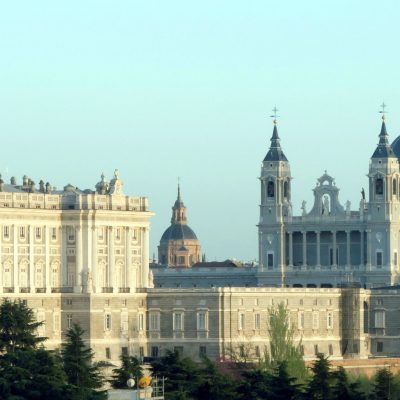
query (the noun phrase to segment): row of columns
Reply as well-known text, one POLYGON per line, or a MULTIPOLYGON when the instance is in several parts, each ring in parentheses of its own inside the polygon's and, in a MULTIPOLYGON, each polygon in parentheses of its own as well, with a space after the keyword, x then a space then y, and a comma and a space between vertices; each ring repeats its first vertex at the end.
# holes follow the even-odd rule
MULTIPOLYGON (((346 261, 347 265, 351 265, 351 230, 346 230, 346 261)), ((320 251, 321 237, 321 231, 315 231, 316 237, 316 262, 317 266, 321 266, 321 255, 320 251)), ((302 231, 302 244, 303 266, 307 266, 307 231, 302 231)), ((332 246, 333 250, 332 259, 332 264, 337 266, 337 255, 336 251, 337 247, 337 239, 336 235, 337 231, 331 231, 332 235, 332 246)), ((288 232, 289 238, 289 266, 293 266, 293 231, 288 232)), ((360 231, 360 255, 361 265, 364 265, 364 231, 360 231)), ((372 263, 371 262, 370 257, 370 252, 368 252, 368 264, 372 263)), ((369 241, 371 241, 371 235, 368 235, 369 241)))
MULTIPOLYGON (((125 253, 123 277, 122 281, 114 279, 117 272, 115 266, 115 238, 113 227, 107 227, 108 262, 107 269, 107 281, 105 286, 112 287, 114 293, 118 293, 120 287, 134 289, 148 286, 149 268, 148 264, 149 256, 149 227, 137 227, 140 236, 141 250, 141 267, 135 269, 132 264, 132 227, 125 227, 125 253)), ((82 292, 82 290, 89 292, 94 288, 96 292, 101 292, 98 265, 98 228, 93 225, 88 232, 92 234, 87 235, 87 252, 84 252, 83 233, 83 227, 79 224, 75 229, 75 279, 74 292, 82 292)), ((6 243, 13 246, 13 251, 8 255, 12 257, 11 284, 16 294, 20 291, 20 272, 18 248, 19 244, 19 231, 21 226, 12 224, 12 240, 6 243)), ((27 283, 31 293, 36 292, 34 253, 35 242, 34 237, 34 225, 28 225, 26 234, 29 247, 27 257, 29 261, 25 272, 27 276, 27 283)), ((60 286, 69 286, 68 277, 68 230, 66 226, 56 228, 61 242, 60 286)), ((51 292, 52 283, 50 278, 52 272, 50 268, 50 230, 54 227, 41 226, 44 244, 44 272, 43 282, 46 292, 51 292)), ((0 293, 3 293, 4 282, 3 275, 4 271, 2 250, 3 240, 3 226, 0 226, 0 293)))

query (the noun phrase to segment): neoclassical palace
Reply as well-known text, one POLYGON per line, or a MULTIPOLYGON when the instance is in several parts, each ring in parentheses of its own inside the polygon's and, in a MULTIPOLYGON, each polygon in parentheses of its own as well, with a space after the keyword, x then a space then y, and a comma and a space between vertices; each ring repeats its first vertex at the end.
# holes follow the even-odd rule
POLYGON ((316 201, 310 210, 303 203, 303 215, 292 216, 290 165, 281 148, 275 123, 270 148, 263 162, 261 177, 261 214, 259 226, 260 266, 244 269, 231 262, 191 265, 200 259, 200 245, 193 231, 187 226, 186 211, 179 193, 174 207, 172 220, 160 243, 159 254, 162 265, 155 276, 162 284, 153 285, 153 275, 149 268, 149 226, 152 215, 147 198, 124 195, 122 181, 117 170, 109 182, 103 175, 93 189, 82 190, 69 184, 59 191, 40 180, 38 187, 26 175, 19 184, 14 177, 7 184, 0 178, 0 297, 23 300, 43 323, 37 333, 47 337, 46 345, 50 348, 59 348, 68 328, 77 322, 85 329, 87 343, 94 350, 96 359, 117 363, 121 353, 144 357, 160 357, 170 348, 197 359, 204 355, 220 360, 236 357, 254 361, 260 358, 269 342, 268 329, 269 309, 280 303, 285 303, 296 340, 302 340, 305 358, 313 358, 317 352, 324 352, 333 359, 364 358, 371 356, 399 355, 400 341, 400 289, 395 286, 398 277, 399 213, 400 201, 399 172, 400 138, 390 146, 383 120, 379 144, 371 159, 369 198, 363 193, 358 211, 352 211, 350 204, 340 205, 335 181, 327 173, 321 177, 314 191, 316 201))
POLYGON ((400 136, 391 145, 389 144, 384 115, 378 142, 370 160, 368 177, 369 177, 368 200, 363 188, 357 211, 352 209, 349 201, 343 206, 339 200, 339 189, 336 185, 334 179, 325 172, 318 180, 314 191, 314 201, 309 210, 303 200, 301 216, 294 216, 292 211, 291 192, 291 174, 289 162, 282 149, 275 120, 270 149, 262 162, 261 175, 261 197, 259 231, 259 253, 260 267, 258 277, 259 284, 305 287, 336 287, 346 282, 357 282, 364 287, 373 287, 397 284, 399 280, 400 218, 400 136))

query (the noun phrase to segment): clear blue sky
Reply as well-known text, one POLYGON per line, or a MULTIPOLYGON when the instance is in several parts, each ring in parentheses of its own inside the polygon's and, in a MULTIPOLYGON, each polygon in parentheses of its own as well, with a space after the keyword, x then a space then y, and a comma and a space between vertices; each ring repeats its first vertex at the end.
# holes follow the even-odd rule
POLYGON ((380 125, 378 110, 383 99, 388 105, 388 130, 392 141, 400 132, 400 102, 399 1, 393 1, 179 1, 38 1, 3 1, 0 7, 0 126, 1 150, 0 170, 6 178, 28 174, 35 182, 42 178, 61 188, 69 182, 81 188, 93 188, 103 170, 109 178, 115 168, 119 168, 128 194, 147 195, 156 214, 152 221, 151 252, 155 251, 160 236, 169 224, 171 208, 176 196, 177 176, 181 177, 183 198, 188 208, 189 225, 196 231, 209 260, 233 257, 248 260, 257 258, 257 229, 259 194, 258 176, 261 162, 268 148, 272 126, 269 114, 275 103, 280 110, 279 130, 285 152, 291 163, 294 180, 292 194, 295 213, 299 214, 303 198, 311 208, 312 188, 325 169, 336 178, 342 204, 349 198, 353 208, 358 208, 361 186, 367 187, 368 162, 377 142, 380 125))

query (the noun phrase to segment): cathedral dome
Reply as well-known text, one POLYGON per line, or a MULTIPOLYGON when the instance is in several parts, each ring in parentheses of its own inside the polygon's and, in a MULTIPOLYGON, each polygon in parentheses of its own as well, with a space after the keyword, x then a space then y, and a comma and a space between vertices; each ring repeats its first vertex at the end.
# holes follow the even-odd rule
POLYGON ((170 240, 197 240, 197 237, 191 228, 187 225, 186 225, 178 223, 170 226, 164 233, 161 238, 161 241, 170 240))
POLYGON ((398 136, 393 142, 391 145, 391 147, 396 157, 400 158, 400 136, 398 136))

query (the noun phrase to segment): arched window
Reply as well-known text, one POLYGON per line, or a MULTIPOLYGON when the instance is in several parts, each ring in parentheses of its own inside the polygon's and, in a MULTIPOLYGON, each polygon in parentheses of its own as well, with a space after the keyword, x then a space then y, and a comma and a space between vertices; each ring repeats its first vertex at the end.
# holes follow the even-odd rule
POLYGON ((375 193, 378 195, 382 195, 383 193, 383 179, 381 178, 377 178, 375 182, 375 193))
POLYGON ((267 187, 267 195, 269 198, 273 198, 275 195, 275 186, 273 181, 269 181, 267 187))
POLYGON ((288 182, 286 181, 285 180, 283 190, 284 194, 284 198, 287 198, 288 196, 288 182))
POLYGON ((397 193, 397 184, 396 179, 393 179, 393 195, 396 195, 397 193))

